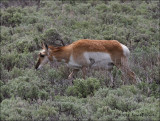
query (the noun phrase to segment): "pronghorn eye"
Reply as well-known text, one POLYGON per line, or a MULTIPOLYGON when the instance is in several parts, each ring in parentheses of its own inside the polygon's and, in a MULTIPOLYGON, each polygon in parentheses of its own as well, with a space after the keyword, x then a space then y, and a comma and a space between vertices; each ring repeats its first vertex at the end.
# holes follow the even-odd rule
POLYGON ((44 57, 46 55, 42 55, 40 52, 40 57, 44 57))

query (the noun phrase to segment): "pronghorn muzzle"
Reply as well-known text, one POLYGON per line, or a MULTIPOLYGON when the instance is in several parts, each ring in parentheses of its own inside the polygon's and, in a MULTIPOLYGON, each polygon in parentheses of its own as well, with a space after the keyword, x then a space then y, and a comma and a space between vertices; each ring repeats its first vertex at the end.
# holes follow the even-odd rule
POLYGON ((40 58, 35 66, 36 71, 37 70, 40 64, 40 58))

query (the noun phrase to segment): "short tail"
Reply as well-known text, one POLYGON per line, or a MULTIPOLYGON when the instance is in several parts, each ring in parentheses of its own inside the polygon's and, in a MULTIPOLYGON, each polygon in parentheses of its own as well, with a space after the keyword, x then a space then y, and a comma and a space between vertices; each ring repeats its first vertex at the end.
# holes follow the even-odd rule
POLYGON ((123 52, 124 56, 128 57, 130 55, 130 51, 129 51, 128 47, 122 44, 121 45, 123 49, 123 52))

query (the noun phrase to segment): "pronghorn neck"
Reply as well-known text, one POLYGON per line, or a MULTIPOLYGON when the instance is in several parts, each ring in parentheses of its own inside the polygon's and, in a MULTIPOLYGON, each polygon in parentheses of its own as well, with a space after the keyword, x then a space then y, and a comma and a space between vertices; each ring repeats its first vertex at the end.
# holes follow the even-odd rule
POLYGON ((70 53, 70 52, 67 47, 68 46, 58 47, 49 46, 49 57, 48 57, 50 61, 67 62, 66 63, 69 61, 70 53))

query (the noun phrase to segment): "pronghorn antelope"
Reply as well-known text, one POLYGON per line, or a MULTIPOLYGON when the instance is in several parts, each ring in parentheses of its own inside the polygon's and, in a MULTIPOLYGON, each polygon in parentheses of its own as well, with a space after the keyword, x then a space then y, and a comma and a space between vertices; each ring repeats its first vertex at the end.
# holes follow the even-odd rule
POLYGON ((86 70, 88 67, 95 68, 102 68, 108 70, 112 69, 114 65, 120 69, 131 81, 132 79, 132 83, 136 83, 136 78, 134 72, 131 71, 128 65, 128 57, 130 53, 129 49, 124 45, 120 43, 116 40, 95 40, 84 39, 76 41, 69 45, 60 47, 48 46, 45 44, 43 44, 42 50, 39 54, 39 59, 35 67, 36 69, 40 69, 43 65, 49 62, 56 61, 61 62, 61 61, 66 63, 69 67, 73 69, 71 73, 68 78, 73 78, 74 74, 75 74, 81 69, 83 73, 83 75, 84 79, 86 74, 86 70))

